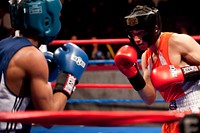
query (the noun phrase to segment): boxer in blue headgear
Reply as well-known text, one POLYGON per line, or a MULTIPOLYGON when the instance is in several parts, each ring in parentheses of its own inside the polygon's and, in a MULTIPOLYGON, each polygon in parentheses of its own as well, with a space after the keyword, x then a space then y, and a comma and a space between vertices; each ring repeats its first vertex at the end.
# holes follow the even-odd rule
POLYGON ((61 5, 60 1, 56 0, 12 0, 10 1, 10 5, 11 23, 13 28, 17 30, 20 30, 21 34, 28 36, 34 36, 32 35, 38 36, 40 43, 45 44, 49 44, 56 36, 60 30, 61 28, 60 17, 59 19, 61 9, 61 5))
MULTIPOLYGON (((53 53, 48 52, 42 53, 39 49, 40 44, 49 44, 56 36, 60 30, 61 26, 59 18, 61 9, 61 5, 60 0, 9 0, 10 6, 11 21, 13 28, 17 31, 15 35, 6 38, 0 41, 0 92, 0 111, 12 111, 12 112, 28 110, 28 109, 45 110, 64 110, 67 101, 75 90, 76 86, 88 64, 88 56, 83 50, 76 45, 71 43, 59 48, 53 53), (60 73, 52 79, 50 71, 56 73, 54 70, 58 68, 60 73), (56 78, 56 84, 54 88, 49 84, 49 80, 52 80, 56 78), (50 63, 52 67, 48 67, 49 63, 50 63), (30 109, 28 105, 32 105, 30 109)), ((15 132, 26 133, 30 132, 31 126, 19 123, 7 122, 0 122, 0 132, 15 132)))

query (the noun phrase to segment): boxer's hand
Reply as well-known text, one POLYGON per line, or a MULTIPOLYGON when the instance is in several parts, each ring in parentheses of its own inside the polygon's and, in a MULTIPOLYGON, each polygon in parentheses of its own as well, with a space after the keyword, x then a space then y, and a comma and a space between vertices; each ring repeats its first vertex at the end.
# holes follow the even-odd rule
POLYGON ((66 44, 65 44, 61 47, 55 50, 54 54, 54 58, 57 65, 58 64, 59 69, 62 71, 59 75, 57 79, 55 88, 54 89, 54 93, 59 92, 63 92, 68 98, 68 100, 75 89, 75 85, 77 84, 86 68, 88 64, 88 57, 86 53, 79 47, 76 45, 72 43, 68 43, 66 44))
POLYGON ((143 89, 146 84, 143 78, 138 69, 137 64, 137 54, 136 50, 132 47, 128 45, 125 45, 120 48, 116 54, 115 58, 114 59, 116 65, 121 72, 127 77, 134 88, 134 89, 138 91, 142 89, 143 89))
POLYGON ((49 51, 45 51, 47 52, 43 52, 44 55, 48 64, 49 72, 49 77, 48 81, 51 82, 55 81, 58 76, 59 72, 59 70, 58 66, 55 61, 53 55, 53 53, 49 51))
POLYGON ((199 79, 200 76, 199 69, 197 66, 189 66, 181 67, 173 65, 163 65, 165 66, 161 66, 154 69, 153 70, 150 75, 152 83, 155 88, 160 91, 164 91, 165 86, 167 86, 171 84, 180 84, 184 82, 185 81, 190 81, 199 79))

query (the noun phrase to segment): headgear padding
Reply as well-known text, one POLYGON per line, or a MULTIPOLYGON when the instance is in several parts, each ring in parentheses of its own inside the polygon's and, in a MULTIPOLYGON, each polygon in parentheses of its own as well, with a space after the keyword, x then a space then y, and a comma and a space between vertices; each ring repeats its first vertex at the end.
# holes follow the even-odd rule
POLYGON ((126 27, 127 33, 128 31, 128 36, 131 41, 133 41, 132 35, 132 31, 135 30, 144 30, 144 35, 142 39, 144 40, 142 41, 148 42, 149 47, 150 46, 155 43, 161 33, 162 26, 161 21, 160 15, 158 9, 154 8, 150 8, 146 6, 142 6, 138 5, 140 6, 136 6, 131 13, 131 14, 125 17, 126 27), (156 32, 155 27, 157 24, 157 30, 156 32))
POLYGON ((61 29, 60 14, 62 6, 60 0, 10 0, 10 7, 11 21, 12 27, 16 29, 17 30, 24 31, 27 33, 33 33, 39 36, 40 40, 42 40, 44 44, 48 44, 56 37, 60 30, 61 29))

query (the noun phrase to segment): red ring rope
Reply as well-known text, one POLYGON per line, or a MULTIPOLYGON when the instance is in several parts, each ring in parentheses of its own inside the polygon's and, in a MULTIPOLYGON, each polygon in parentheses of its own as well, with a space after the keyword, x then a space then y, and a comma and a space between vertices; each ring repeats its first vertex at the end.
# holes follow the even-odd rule
MULTIPOLYGON (((81 84, 77 84, 76 87, 78 88, 82 88, 93 89, 91 88, 100 89, 106 89, 104 88, 108 89, 106 88, 119 89, 127 89, 134 88, 129 84, 93 84, 79 83, 81 84)), ((51 86, 55 86, 55 82, 50 83, 53 85, 51 86)))
POLYGON ((165 111, 148 111, 144 110, 146 111, 36 111, 14 112, 0 112, 0 121, 11 122, 19 122, 29 124, 33 123, 43 125, 77 125, 96 126, 124 126, 137 124, 150 123, 160 123, 180 120, 187 113, 181 113, 165 111))
MULTIPOLYGON (((69 42, 77 44, 91 44, 95 43, 102 44, 117 44, 130 43, 129 39, 125 38, 121 38, 117 39, 97 39, 93 40, 95 39, 83 40, 55 40, 49 45, 59 45, 64 44, 69 42)), ((197 36, 192 36, 195 40, 199 41, 200 39, 200 35, 195 35, 197 36)))
POLYGON ((123 38, 119 39, 98 39, 92 40, 94 39, 86 40, 54 40, 51 44, 55 45, 59 45, 64 44, 69 42, 77 44, 91 44, 95 43, 102 44, 114 44, 125 43, 129 43, 130 41, 126 38, 123 38))

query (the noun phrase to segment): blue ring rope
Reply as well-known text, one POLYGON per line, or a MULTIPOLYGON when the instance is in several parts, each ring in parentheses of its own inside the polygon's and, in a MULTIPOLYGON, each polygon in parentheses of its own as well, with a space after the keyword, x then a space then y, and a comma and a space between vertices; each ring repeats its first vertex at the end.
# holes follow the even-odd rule
MULTIPOLYGON (((85 100, 79 99, 71 99, 67 101, 68 104, 72 104, 83 103, 96 103, 103 104, 118 103, 144 103, 144 101, 140 99, 83 99, 85 100)), ((155 102, 160 103, 166 102, 162 99, 158 99, 156 100, 155 101, 155 102)))
MULTIPOLYGON (((114 60, 109 59, 111 60, 90 60, 89 59, 88 64, 115 64, 114 60)), ((138 59, 138 63, 142 62, 140 61, 142 60, 138 59)))

